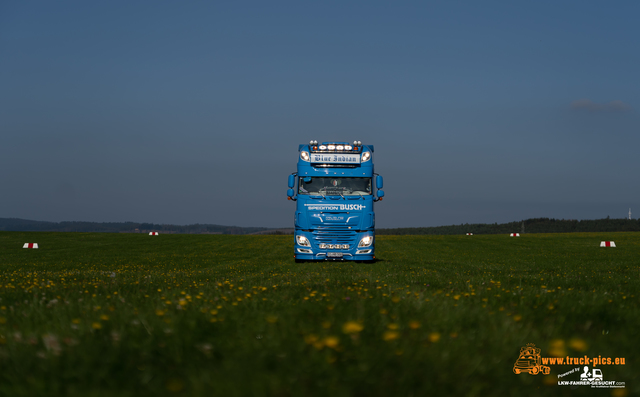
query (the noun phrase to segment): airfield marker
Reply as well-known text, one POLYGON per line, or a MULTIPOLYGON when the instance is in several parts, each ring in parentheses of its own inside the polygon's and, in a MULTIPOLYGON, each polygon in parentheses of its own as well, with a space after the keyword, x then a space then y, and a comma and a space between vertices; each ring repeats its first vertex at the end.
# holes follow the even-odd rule
POLYGON ((25 243, 23 246, 23 248, 38 249, 38 244, 36 243, 25 243))

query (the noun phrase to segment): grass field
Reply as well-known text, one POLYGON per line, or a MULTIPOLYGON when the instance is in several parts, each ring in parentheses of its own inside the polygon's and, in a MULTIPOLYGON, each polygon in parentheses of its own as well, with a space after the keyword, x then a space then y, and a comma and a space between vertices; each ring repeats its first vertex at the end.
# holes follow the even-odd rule
MULTIPOLYGON (((503 235, 449 236, 378 236, 376 264, 337 262, 293 264, 292 236, 163 235, 0 232, 0 396, 157 396, 161 395, 230 396, 531 396, 535 395, 600 396, 640 395, 638 336, 640 332, 640 235, 636 233, 575 234, 536 234, 513 238, 503 235), (581 365, 551 365, 551 375, 514 374, 513 368, 521 348, 530 342, 542 349, 542 357, 625 357, 625 365, 600 365, 605 380, 625 381, 626 389, 593 389, 588 386, 558 386, 558 375, 581 365), (601 240, 614 240, 618 248, 598 248, 601 240), (26 241, 40 244, 38 250, 22 249, 26 241)), ((577 372, 562 379, 578 380, 577 372)))

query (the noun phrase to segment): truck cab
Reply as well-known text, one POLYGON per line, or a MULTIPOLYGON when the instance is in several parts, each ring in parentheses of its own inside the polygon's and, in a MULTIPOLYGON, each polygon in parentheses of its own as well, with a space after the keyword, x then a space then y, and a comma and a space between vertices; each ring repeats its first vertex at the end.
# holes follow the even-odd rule
POLYGON ((384 195, 382 177, 374 173, 373 157, 374 149, 373 145, 364 145, 359 141, 349 142, 318 142, 313 140, 308 144, 299 145, 297 171, 289 175, 287 198, 297 203, 294 218, 294 257, 296 262, 326 260, 340 260, 373 261, 375 257, 375 222, 374 203, 383 199, 384 195))

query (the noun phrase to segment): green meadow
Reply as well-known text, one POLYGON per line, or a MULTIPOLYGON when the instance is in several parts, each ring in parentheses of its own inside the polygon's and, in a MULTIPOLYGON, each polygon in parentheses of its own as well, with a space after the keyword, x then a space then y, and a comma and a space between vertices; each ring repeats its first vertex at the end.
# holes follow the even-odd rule
MULTIPOLYGON (((640 348, 640 233, 525 234, 515 239, 506 235, 447 236, 379 236, 376 241, 376 263, 333 262, 293 263, 293 236, 168 235, 0 232, 0 396, 536 396, 547 395, 588 396, 640 396, 640 348), (582 365, 550 365, 550 374, 515 374, 513 369, 521 348, 530 343, 541 349, 542 357, 594 357, 625 358, 625 365, 599 365, 604 379, 625 382, 625 389, 594 389, 588 386, 559 386, 558 376, 582 365), (617 248, 599 248, 602 240, 615 241, 617 248), (23 243, 39 243, 40 249, 22 249, 23 243)), ((577 372, 560 380, 579 380, 577 372)))

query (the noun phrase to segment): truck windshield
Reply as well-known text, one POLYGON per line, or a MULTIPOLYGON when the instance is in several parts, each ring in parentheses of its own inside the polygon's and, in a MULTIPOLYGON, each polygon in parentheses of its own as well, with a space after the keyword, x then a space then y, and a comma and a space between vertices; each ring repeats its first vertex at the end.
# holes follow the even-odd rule
POLYGON ((371 178, 328 177, 299 177, 299 194, 308 195, 339 195, 348 196, 371 195, 371 178))

